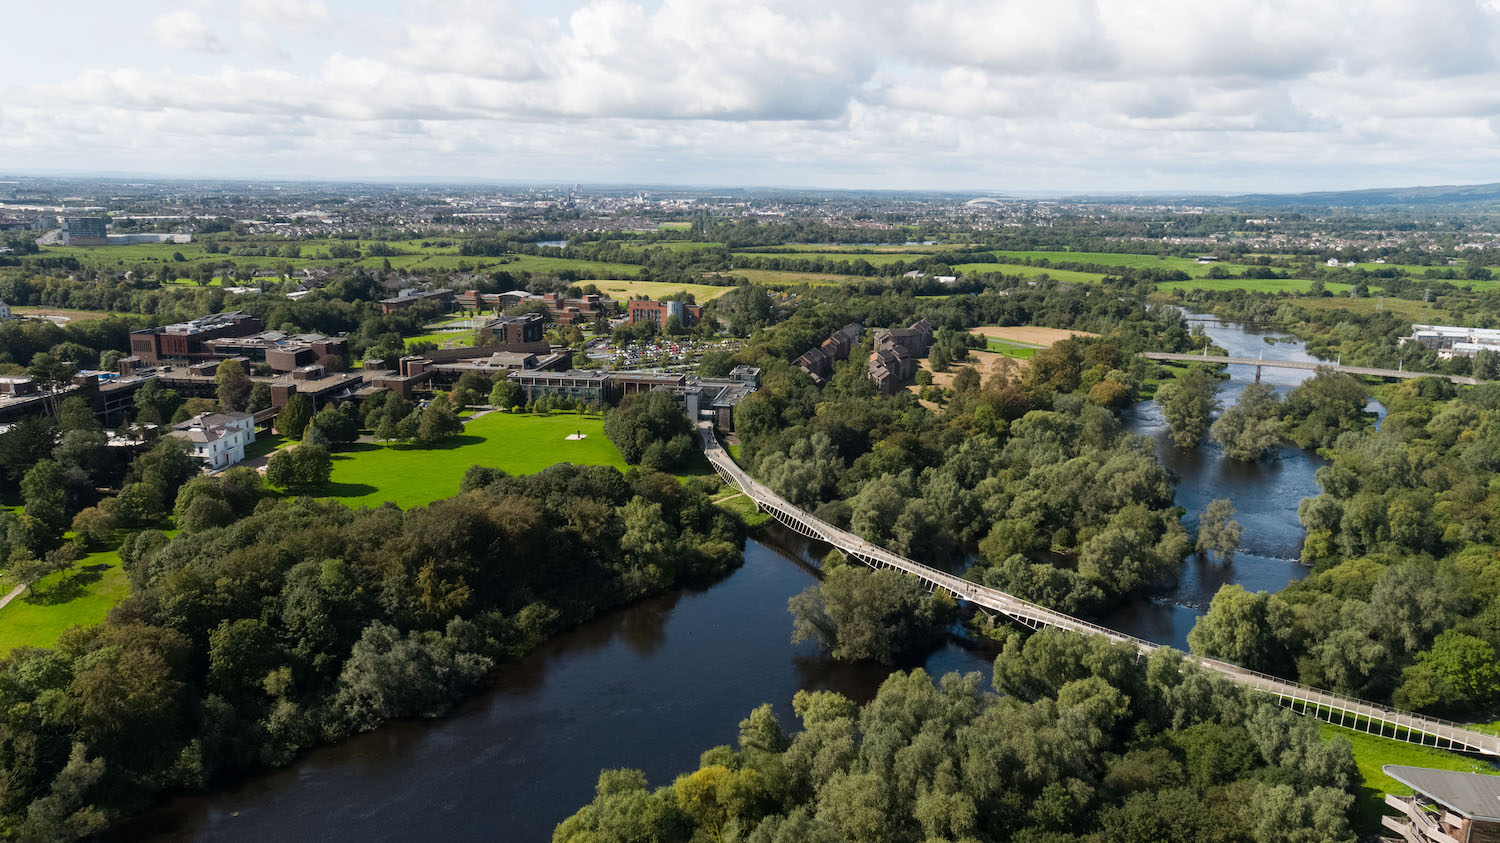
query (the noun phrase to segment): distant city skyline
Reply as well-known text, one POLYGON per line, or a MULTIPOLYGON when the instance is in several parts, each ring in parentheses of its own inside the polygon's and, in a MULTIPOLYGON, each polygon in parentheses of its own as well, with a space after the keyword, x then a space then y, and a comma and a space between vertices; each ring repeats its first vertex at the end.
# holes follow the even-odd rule
POLYGON ((569 2, 210 0, 124 4, 85 1, 71 5, 66 19, 36 4, 7 11, 7 49, 0 52, 0 173, 133 177, 522 182, 909 190, 1018 194, 1295 192, 1500 182, 1500 0, 1247 2, 915 2, 569 2))

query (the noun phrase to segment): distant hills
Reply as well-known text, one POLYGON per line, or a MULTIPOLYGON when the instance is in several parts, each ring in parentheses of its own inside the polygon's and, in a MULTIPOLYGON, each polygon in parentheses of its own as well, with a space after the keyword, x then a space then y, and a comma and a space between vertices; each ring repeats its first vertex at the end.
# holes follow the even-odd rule
MULTIPOLYGON (((1380 207, 1401 206, 1437 209, 1442 208, 1500 206, 1500 182, 1471 185, 1451 185, 1313 192, 1292 194, 1265 194, 1209 195, 1205 194, 1143 195, 1136 197, 1145 202, 1162 202, 1187 203, 1218 207, 1307 207, 1380 207)), ((1069 197, 1079 201, 1118 202, 1125 198, 1117 195, 1112 197, 1092 196, 1069 197)))

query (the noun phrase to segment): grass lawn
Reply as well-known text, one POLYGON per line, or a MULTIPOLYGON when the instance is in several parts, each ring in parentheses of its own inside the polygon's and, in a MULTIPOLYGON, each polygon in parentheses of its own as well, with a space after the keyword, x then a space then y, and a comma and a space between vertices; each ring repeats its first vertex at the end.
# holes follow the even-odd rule
POLYGON ((0 655, 20 646, 50 647, 65 629, 75 625, 89 626, 101 622, 110 608, 129 592, 129 584, 116 550, 91 552, 71 570, 52 574, 38 582, 33 588, 0 610, 0 655))
POLYGON ((295 443, 288 440, 280 434, 270 433, 257 433, 255 441, 245 448, 245 459, 252 459, 267 455, 274 451, 295 443))
POLYGON ((477 330, 442 331, 438 331, 405 338, 405 345, 408 349, 416 342, 432 342, 441 347, 449 345, 466 347, 472 346, 477 335, 477 330))
MULTIPOLYGON (((772 519, 768 513, 758 511, 753 501, 743 494, 739 493, 717 499, 714 503, 721 508, 738 515, 747 526, 756 527, 772 519)), ((732 492, 732 488, 725 491, 732 492)))
MULTIPOLYGON (((389 500, 404 508, 424 505, 457 494, 464 473, 473 465, 501 468, 513 474, 532 474, 558 463, 567 462, 579 465, 609 465, 623 471, 629 468, 617 449, 602 432, 603 417, 561 413, 548 415, 495 413, 468 422, 463 433, 436 447, 360 443, 339 448, 334 455, 332 478, 325 488, 310 490, 318 496, 335 498, 350 506, 377 506, 389 500), (567 440, 567 435, 583 432, 583 440, 567 440)), ((714 471, 700 452, 677 477, 712 476, 714 471)))
POLYGON ((333 497, 350 506, 376 506, 391 500, 403 508, 423 505, 457 494, 464 473, 473 465, 501 468, 513 474, 532 474, 562 461, 582 465, 611 465, 623 471, 628 467, 616 448, 602 433, 602 418, 565 413, 549 415, 493 413, 467 423, 465 432, 434 448, 363 443, 342 447, 335 453, 331 481, 324 489, 313 490, 318 496, 333 497), (568 440, 564 437, 580 431, 586 436, 581 440, 568 440))
POLYGON ((988 350, 996 352, 1006 356, 1021 359, 1031 359, 1040 347, 1035 345, 994 338, 988 338, 988 350))
POLYGON ((1408 765, 1466 772, 1496 774, 1496 770, 1484 762, 1461 754, 1428 747, 1423 747, 1369 735, 1324 723, 1321 727, 1325 740, 1337 735, 1347 738, 1353 746, 1355 760, 1364 782, 1357 806, 1356 831, 1362 834, 1371 834, 1380 832, 1379 817, 1384 813, 1395 814, 1383 804, 1384 794, 1409 795, 1411 791, 1384 774, 1381 768, 1386 764, 1408 765))
POLYGON ((1102 280, 1105 275, 1086 272, 1020 265, 992 263, 965 263, 952 266, 955 271, 967 274, 999 274, 1032 278, 1038 278, 1044 275, 1056 281, 1075 283, 1096 283, 1102 280))

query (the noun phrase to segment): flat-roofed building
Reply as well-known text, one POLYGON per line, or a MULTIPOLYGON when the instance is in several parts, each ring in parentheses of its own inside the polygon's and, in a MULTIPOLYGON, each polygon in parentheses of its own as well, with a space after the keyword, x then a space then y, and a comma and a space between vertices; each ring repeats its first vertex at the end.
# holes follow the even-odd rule
POLYGON ((316 363, 329 357, 338 357, 347 361, 348 353, 348 340, 341 337, 329 337, 318 334, 293 334, 272 330, 244 336, 209 340, 204 345, 213 354, 228 357, 242 357, 253 363, 265 363, 278 372, 287 372, 316 363))
POLYGON ((517 371, 510 373, 509 378, 521 386, 529 402, 544 396, 560 396, 591 403, 613 403, 617 398, 617 387, 611 372, 597 369, 576 370, 548 371, 543 370, 517 371))
POLYGON ((107 225, 109 221, 103 217, 64 217, 60 219, 61 227, 60 235, 63 245, 78 246, 108 245, 107 225))
POLYGON ((701 319, 703 310, 702 306, 681 301, 664 301, 630 300, 627 304, 627 321, 631 324, 650 323, 663 327, 669 318, 676 316, 681 327, 692 327, 698 324, 701 319))
POLYGON ((241 337, 260 332, 263 326, 257 317, 240 311, 231 311, 207 316, 197 319, 155 328, 133 331, 130 336, 130 352, 146 363, 154 363, 163 359, 226 356, 215 354, 207 341, 230 337, 241 337))
POLYGON ((453 303, 456 297, 454 291, 445 289, 426 291, 415 288, 407 288, 399 291, 397 296, 380 300, 382 312, 387 314, 396 312, 421 302, 434 302, 444 305, 453 303))

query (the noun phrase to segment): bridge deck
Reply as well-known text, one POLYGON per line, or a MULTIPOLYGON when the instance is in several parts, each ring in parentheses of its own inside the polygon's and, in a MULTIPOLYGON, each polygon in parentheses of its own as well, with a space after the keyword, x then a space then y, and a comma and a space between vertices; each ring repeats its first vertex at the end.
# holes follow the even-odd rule
POLYGON ((1325 368, 1338 372, 1350 374, 1401 379, 1412 379, 1422 377, 1437 377, 1446 379, 1456 384, 1473 385, 1480 383, 1477 379, 1467 376, 1365 367, 1335 365, 1322 362, 1310 362, 1237 357, 1206 356, 1202 354, 1157 352, 1141 352, 1137 356, 1158 361, 1193 362, 1217 365, 1246 365, 1270 368, 1310 370, 1325 368))
MULTIPOLYGON (((935 589, 940 588, 965 601, 998 612, 1034 628, 1051 627, 1103 635, 1118 643, 1128 644, 1144 655, 1158 649, 1160 645, 1049 609, 895 554, 804 512, 744 472, 722 448, 710 424, 699 425, 706 454, 722 478, 756 503, 758 507, 798 533, 838 548, 847 555, 873 567, 891 567, 913 574, 935 589)), ((1458 723, 1396 710, 1370 702, 1334 694, 1216 660, 1185 654, 1186 658, 1237 683, 1272 695, 1295 710, 1356 730, 1407 742, 1500 756, 1500 737, 1473 731, 1458 723)))

